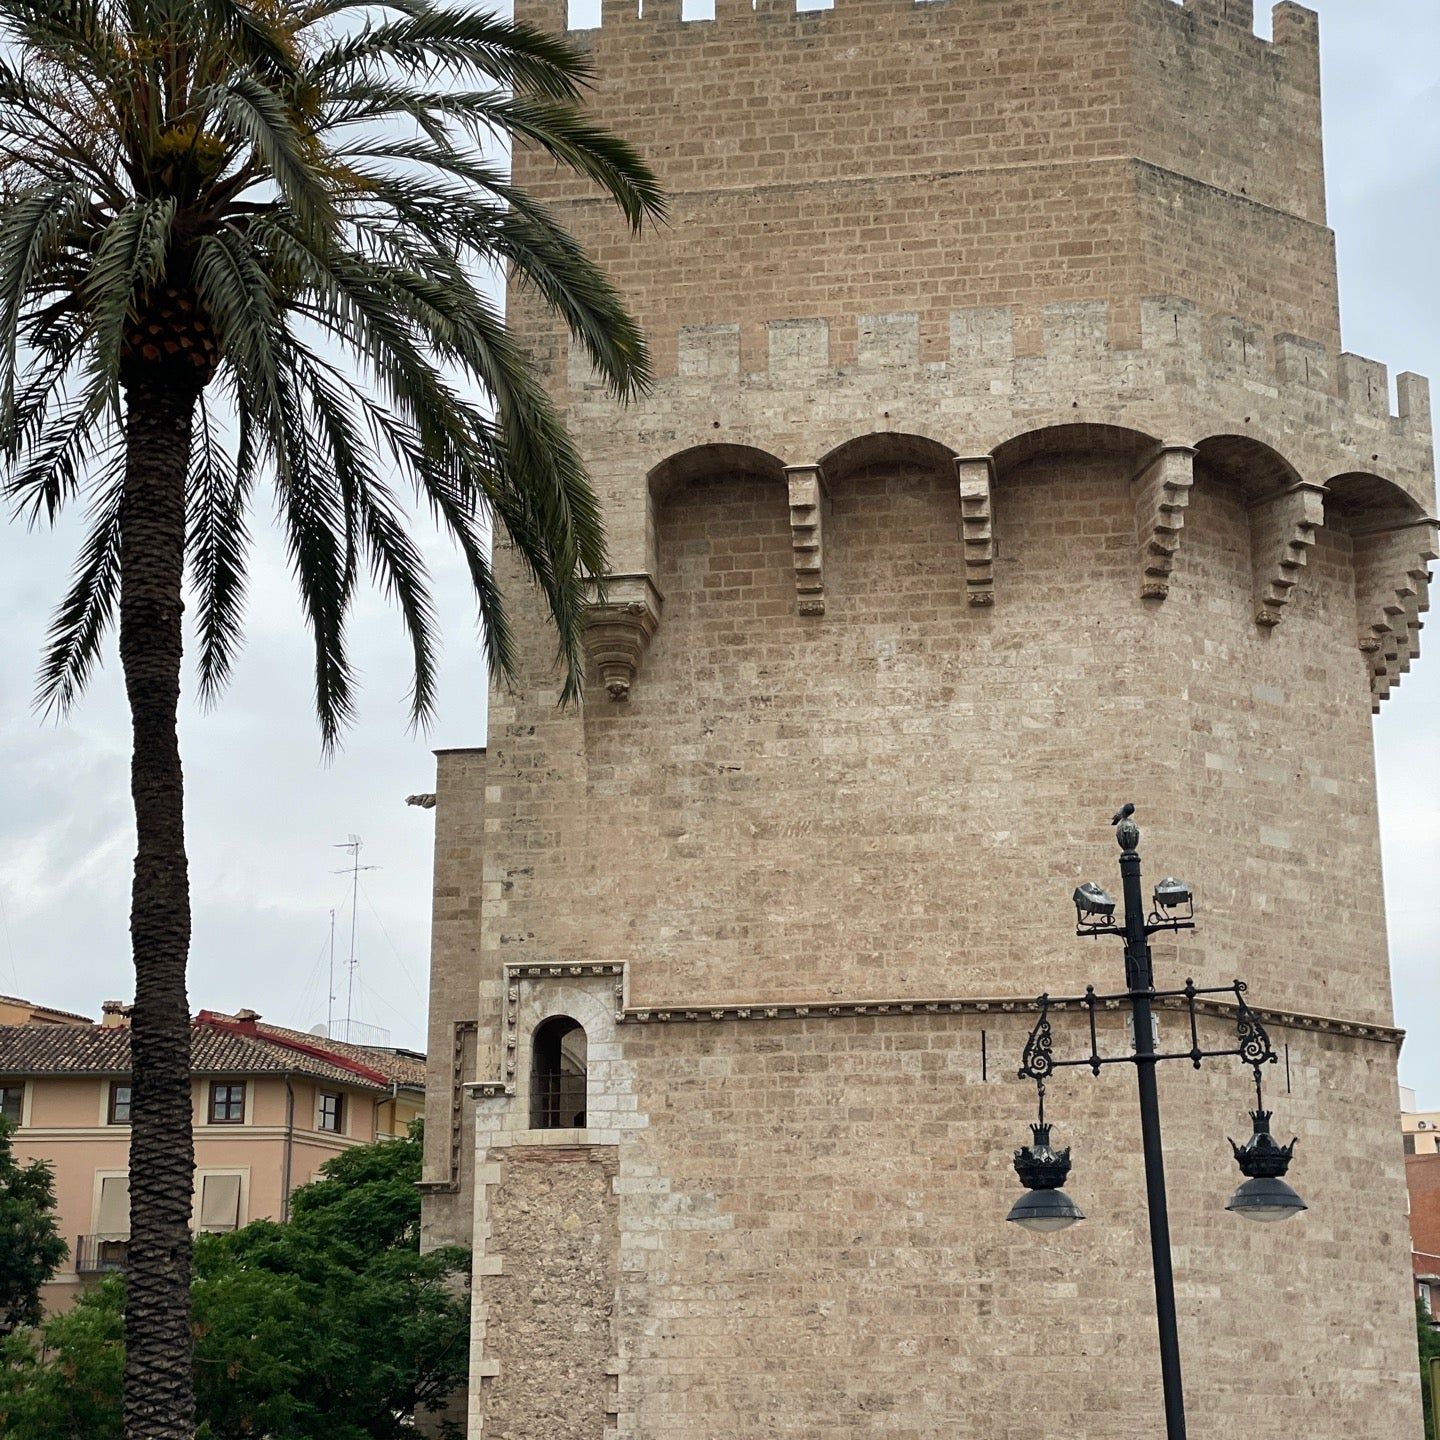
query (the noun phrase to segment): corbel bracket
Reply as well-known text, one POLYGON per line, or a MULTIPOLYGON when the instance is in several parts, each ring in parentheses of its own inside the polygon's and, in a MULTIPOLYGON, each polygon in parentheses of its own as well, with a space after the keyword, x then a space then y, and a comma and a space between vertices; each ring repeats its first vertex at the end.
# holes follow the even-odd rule
POLYGON ((619 702, 627 701, 645 653, 661 619, 663 597, 647 573, 607 575, 594 588, 587 615, 585 639, 587 654, 611 700, 619 702))
POLYGON ((1250 508, 1250 532, 1256 623, 1267 628, 1277 625, 1306 564, 1311 547, 1324 520, 1324 487, 1301 481, 1253 503, 1250 508))
POLYGON ((803 616, 819 616, 825 614, 823 531, 823 511, 827 493, 821 468, 817 465, 785 466, 787 483, 798 613, 803 616))
POLYGON ((1370 675, 1373 704, 1376 711, 1418 654, 1422 615, 1428 610, 1429 566, 1440 552, 1440 522, 1431 517, 1419 517, 1409 522, 1354 533, 1353 543, 1359 647, 1366 659, 1370 675))
POLYGON ((992 455, 957 457, 955 461, 958 483, 964 563, 968 604, 974 607, 992 606, 995 600, 994 579, 995 544, 993 520, 993 495, 995 479, 995 465, 992 455))
POLYGON ((1142 565, 1141 596, 1147 599, 1164 599, 1169 593, 1170 581, 1194 477, 1195 448, 1189 446, 1167 445, 1154 452, 1131 479, 1142 565))

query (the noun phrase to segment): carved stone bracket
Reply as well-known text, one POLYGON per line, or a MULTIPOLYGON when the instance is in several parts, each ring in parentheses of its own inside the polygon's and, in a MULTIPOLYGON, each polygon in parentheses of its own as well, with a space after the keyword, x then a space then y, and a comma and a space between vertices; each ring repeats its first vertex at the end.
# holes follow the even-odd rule
POLYGON ((1306 563, 1309 551, 1324 520, 1324 488, 1303 481, 1255 502, 1250 509, 1250 528, 1256 623, 1269 628, 1277 624, 1306 563))
POLYGON ((823 508, 827 493, 821 468, 817 465, 786 466, 798 613, 802 615, 819 616, 825 613, 823 565, 823 508))
POLYGON ((1163 599, 1167 596, 1186 508, 1194 481, 1194 447, 1171 445, 1156 451, 1138 471, 1132 481, 1142 564, 1141 594, 1144 599, 1163 599))
POLYGON ((1376 710, 1418 654, 1422 614, 1428 610, 1429 566, 1440 550, 1436 519, 1425 517, 1397 526, 1384 527, 1354 535, 1354 553, 1359 648, 1367 657, 1373 700, 1376 710))
POLYGON ((603 577, 604 599, 592 599, 588 611, 585 643, 591 661, 611 700, 626 701, 648 646, 660 622, 663 598, 647 574, 624 574, 603 577))
POLYGON ((993 491, 996 465, 990 455, 974 457, 957 457, 955 462, 958 481, 964 561, 968 604, 977 608, 994 605, 994 564, 996 551, 993 524, 993 491))

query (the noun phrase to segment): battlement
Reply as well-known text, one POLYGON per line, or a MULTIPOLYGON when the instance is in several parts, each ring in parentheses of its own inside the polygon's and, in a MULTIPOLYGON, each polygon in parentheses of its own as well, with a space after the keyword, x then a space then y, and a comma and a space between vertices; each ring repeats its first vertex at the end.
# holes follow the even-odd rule
POLYGON ((518 0, 517 15, 546 29, 569 30, 592 50, 597 76, 595 108, 642 145, 673 189, 749 171, 754 180, 816 178, 1048 161, 1079 164, 1103 157, 1134 156, 1315 221, 1323 220, 1323 182, 1320 172, 1318 24, 1313 13, 1289 2, 1275 7, 1271 40, 1255 36, 1250 0, 1093 0, 1084 6, 1058 8, 1041 0, 975 4, 952 0, 837 0, 819 9, 813 0, 518 0))
MULTIPOLYGON (((765 20, 792 15, 803 24, 814 25, 857 8, 875 9, 873 0, 520 0, 516 14, 532 23, 591 36, 607 27, 623 27, 631 24, 699 26, 758 18, 765 20)), ((1255 0, 1139 0, 1172 23, 1211 27, 1231 39, 1240 34, 1269 49, 1287 50, 1303 60, 1307 50, 1318 57, 1318 15, 1290 0, 1271 6, 1271 35, 1265 38, 1257 34, 1255 0)), ((941 12, 956 0, 892 0, 890 8, 941 12)))

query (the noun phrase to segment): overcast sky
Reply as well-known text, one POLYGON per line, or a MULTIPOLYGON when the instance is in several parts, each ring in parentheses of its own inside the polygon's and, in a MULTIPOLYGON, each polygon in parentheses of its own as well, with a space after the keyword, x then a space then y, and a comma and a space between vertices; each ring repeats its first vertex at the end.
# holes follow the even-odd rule
MULTIPOLYGON (((274 1021, 307 1028, 327 1018, 330 911, 337 910, 336 1018, 346 1013, 350 906, 344 842, 353 833, 365 840, 360 891, 354 1018, 388 1030, 395 1044, 423 1046, 433 815, 403 805, 405 794, 433 787, 432 746, 479 745, 485 738, 484 682, 463 575, 443 541, 430 545, 446 632, 439 724, 429 737, 411 737, 405 723, 406 654, 397 619, 370 596, 354 618, 352 649, 365 678, 361 718, 335 762, 323 763, 312 716, 309 648, 278 547, 268 534, 257 551, 245 651, 232 690, 213 714, 185 708, 182 725, 195 922, 189 987, 193 1009, 252 1007, 274 1021)), ((128 792, 128 728, 117 662, 110 660, 79 712, 63 726, 37 720, 30 708, 33 673, 51 607, 64 588, 76 542, 75 526, 34 534, 13 523, 0 532, 0 946, 0 988, 94 1015, 102 999, 132 995, 126 924, 133 835, 128 792)), ((1338 233, 1345 346, 1403 369, 1440 377, 1440 281, 1432 259, 1440 215, 1440 7, 1435 0, 1321 0, 1331 222, 1338 233)), ((1375 727, 1398 1021, 1410 1030, 1401 1076, 1440 1108, 1440 884, 1440 659, 1430 653, 1388 702, 1375 727)))

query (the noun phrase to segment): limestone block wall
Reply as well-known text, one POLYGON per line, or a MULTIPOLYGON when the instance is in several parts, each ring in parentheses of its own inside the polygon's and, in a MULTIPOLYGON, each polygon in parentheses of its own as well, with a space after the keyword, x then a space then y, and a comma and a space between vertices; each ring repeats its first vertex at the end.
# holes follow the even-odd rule
MULTIPOLYGON (((917 312, 925 358, 943 349, 949 309, 1098 297, 1112 301, 1116 338, 1135 339, 1140 294, 1186 294, 1208 312, 1251 315, 1270 330, 1308 335, 1333 348, 1339 338, 1333 240, 1325 226, 1316 17, 1294 4, 1276 8, 1273 44, 1252 35, 1248 8, 1226 0, 1092 0, 1081 7, 1042 0, 840 0, 832 10, 797 14, 792 0, 717 0, 714 20, 682 22, 677 1, 605 0, 599 29, 575 33, 594 53, 593 112, 639 146, 672 197, 672 221, 637 246, 588 191, 540 154, 517 152, 516 178, 558 209, 618 283, 653 336, 662 369, 672 363, 676 314, 695 324, 740 322, 747 369, 759 363, 764 321, 792 316, 830 319, 837 362, 855 358, 858 315, 890 308, 917 312)), ((566 0, 521 0, 516 15, 546 29, 566 29, 566 0)), ((1040 338, 1027 329, 1022 352, 1040 338)))
MULTIPOLYGON (((875 1434, 931 1439, 1044 1433, 1142 1440, 1160 1426, 1158 1378, 1146 1364, 1153 1332, 1133 1089, 1126 1074, 1061 1076, 1049 1099, 1077 1162, 1071 1190, 1091 1218, 1063 1236, 1038 1239, 1003 1223, 1016 1186, 1008 1158, 1033 1114, 1033 1089, 1014 1078, 1019 1049, 1034 1015, 1021 1001, 650 1010, 625 1003, 623 966, 507 966, 504 1072, 473 1088, 477 1110, 476 1307, 470 1435, 620 1434, 667 1437, 875 1434), (593 1055, 585 1131, 527 1131, 528 1035, 556 1012, 582 1019, 593 1055)), ((1377 1439, 1418 1433, 1403 1207, 1390 1203, 1402 1182, 1400 1149, 1372 1117, 1395 1102, 1392 1032, 1354 1032, 1267 1015, 1284 1060, 1268 1076, 1278 1127, 1301 1138, 1294 1176, 1313 1208, 1291 1227, 1247 1227, 1222 1209, 1236 1178, 1223 1135, 1242 1133, 1250 1079, 1240 1067, 1162 1071, 1179 1300, 1192 1435, 1230 1440, 1252 1433, 1258 1405, 1310 1435, 1377 1439)), ((1057 1053, 1076 1053, 1085 1039, 1063 1014, 1056 1019, 1057 1053)), ((1222 1047, 1227 1021, 1202 1019, 1203 1043, 1222 1047)), ((1102 1018, 1110 1047, 1122 1042, 1114 1015, 1102 1018)), ((1184 1018, 1162 1012, 1162 1038, 1184 1018)))
MULTIPOLYGON (((1148 1278, 1133 1094, 1125 1076, 1067 1078, 1051 1099, 1090 1223, 1045 1243, 1003 1224, 1035 1095, 1013 1078, 1036 992, 1113 983, 1119 957, 1074 937, 1067 896, 1081 879, 1115 880, 1107 816, 1122 799, 1139 804, 1148 881, 1175 872, 1196 886, 1201 928, 1155 949, 1166 981, 1247 982, 1285 1058, 1267 1080, 1278 1129, 1302 1138, 1294 1177, 1313 1208, 1291 1228, 1243 1227, 1223 1210, 1250 1090, 1239 1067, 1167 1073, 1163 1083, 1187 1380, 1196 1440, 1237 1440, 1270 1415, 1319 1440, 1418 1435, 1395 1073, 1369 723, 1416 653, 1437 543, 1429 388, 1341 348, 1323 191, 1315 17, 1282 4, 1271 43, 1255 38, 1246 1, 854 0, 805 16, 778 0, 718 0, 715 21, 682 22, 674 0, 605 4, 592 48, 597 116, 637 141, 673 194, 673 225, 634 241, 542 156, 517 154, 516 179, 550 202, 616 278, 652 337, 657 382, 646 399, 620 411, 524 292, 511 293, 511 320, 542 366, 606 506, 612 573, 598 578, 584 706, 560 710, 551 636, 512 567, 520 683, 492 695, 487 754, 442 757, 437 813, 436 998, 427 1234, 470 1234, 476 1257, 470 1435, 873 1436, 1151 1440, 1160 1425, 1148 1278), (591 1061, 584 1131, 529 1131, 530 1035, 556 1013, 585 1026, 591 1061)), ((520 17, 563 29, 559 4, 524 0, 520 17)))

